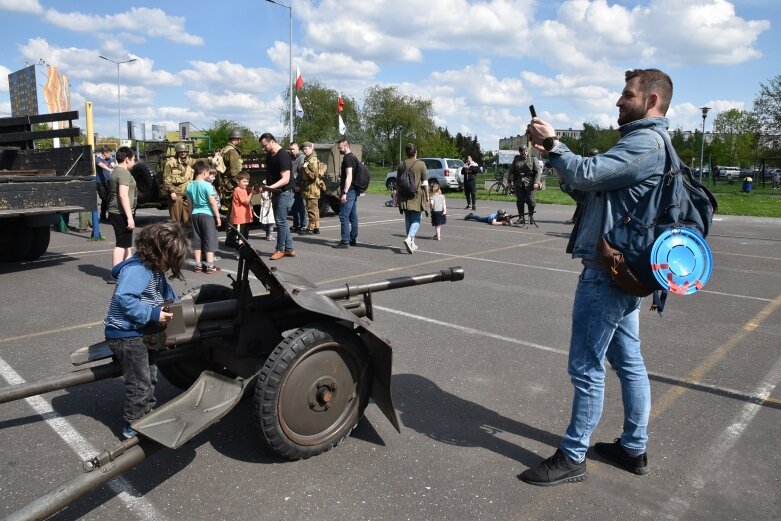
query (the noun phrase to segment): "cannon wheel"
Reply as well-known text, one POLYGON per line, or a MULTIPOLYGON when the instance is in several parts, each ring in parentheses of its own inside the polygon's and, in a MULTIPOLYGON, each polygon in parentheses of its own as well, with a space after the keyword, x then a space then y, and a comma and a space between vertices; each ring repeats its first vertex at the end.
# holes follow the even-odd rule
POLYGON ((371 393, 371 369, 367 350, 358 336, 345 327, 329 323, 318 323, 294 331, 279 344, 265 362, 256 386, 253 407, 255 422, 261 438, 278 455, 291 460, 306 458, 328 451, 348 435, 363 414, 371 393))
MULTIPOLYGON (((217 365, 210 361, 203 358, 196 358, 192 357, 175 361, 168 364, 159 366, 159 370, 171 384, 183 390, 188 390, 204 370, 209 370, 233 378, 234 374, 222 367, 217 365)), ((182 299, 193 298, 197 304, 233 299, 233 292, 231 288, 222 285, 206 284, 193 289, 182 295, 182 299)))

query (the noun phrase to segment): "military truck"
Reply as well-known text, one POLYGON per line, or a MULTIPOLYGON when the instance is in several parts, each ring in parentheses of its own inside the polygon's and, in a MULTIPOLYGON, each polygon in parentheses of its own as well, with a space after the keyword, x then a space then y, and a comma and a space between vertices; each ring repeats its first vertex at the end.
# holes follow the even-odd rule
POLYGON ((71 123, 79 117, 78 110, 51 114, 5 118, 0 118, 0 262, 32 261, 38 258, 47 251, 50 240, 51 226, 59 223, 62 215, 77 212, 92 211, 96 208, 97 198, 94 173, 95 163, 91 146, 73 145, 73 138, 80 136, 80 129, 71 123), (49 138, 71 138, 71 146, 42 150, 35 148, 35 141, 49 138), (34 131, 33 124, 67 122, 66 128, 34 131))

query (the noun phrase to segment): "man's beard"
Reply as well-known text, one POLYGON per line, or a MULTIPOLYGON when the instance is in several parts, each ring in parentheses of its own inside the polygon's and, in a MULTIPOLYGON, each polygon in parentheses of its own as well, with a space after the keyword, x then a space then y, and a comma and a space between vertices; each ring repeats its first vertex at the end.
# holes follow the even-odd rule
POLYGON ((645 102, 642 108, 630 109, 626 109, 623 113, 619 112, 618 121, 617 119, 619 125, 623 125, 628 123, 642 119, 645 117, 645 102))

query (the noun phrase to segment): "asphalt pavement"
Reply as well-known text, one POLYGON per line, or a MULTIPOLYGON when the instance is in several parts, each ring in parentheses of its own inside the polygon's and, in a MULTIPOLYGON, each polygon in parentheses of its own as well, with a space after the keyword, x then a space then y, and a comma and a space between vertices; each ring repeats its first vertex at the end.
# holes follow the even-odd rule
MULTIPOLYGON (((691 296, 670 296, 662 318, 645 305, 641 315, 642 348, 651 377, 653 406, 649 428, 649 474, 640 477, 611 466, 589 453, 586 482, 539 489, 517 480, 517 474, 552 454, 568 421, 572 393, 566 370, 572 299, 581 265, 564 253, 573 206, 538 205, 538 227, 501 227, 463 220, 462 200, 452 199, 441 241, 432 241, 433 229, 424 218, 414 255, 405 251, 403 215, 383 205, 387 197, 369 195, 359 198, 360 233, 357 247, 335 250, 340 224, 333 214, 322 219, 320 235, 293 238, 297 256, 270 263, 324 286, 377 280, 462 265, 466 279, 374 294, 374 331, 391 340, 394 350, 393 400, 402 424, 399 434, 372 402, 353 433, 329 453, 297 462, 282 461, 261 444, 252 419, 252 399, 242 401, 228 416, 178 450, 163 450, 63 511, 53 519, 458 520, 778 520, 781 516, 779 429, 781 420, 781 219, 717 216, 708 241, 713 253, 713 274, 705 289, 691 296)), ((109 284, 113 231, 101 224, 106 241, 89 241, 86 232, 53 233, 50 251, 36 262, 0 266, 0 386, 72 371, 67 355, 74 349, 102 340, 102 321, 114 286, 109 284)), ((0 405, 0 516, 5 516, 81 472, 81 461, 114 444, 121 424, 122 383, 114 379, 0 405)), ((621 431, 622 411, 618 378, 608 373, 604 414, 591 442, 613 440, 621 431)), ((221 274, 191 274, 173 285, 179 293, 206 283, 227 283, 237 264, 229 250, 219 251, 221 274)), ((267 258, 274 246, 255 228, 250 241, 267 258)), ((161 404, 179 391, 162 379, 156 393, 161 404)), ((165 211, 141 210, 140 225, 168 216, 165 211)), ((478 202, 478 215, 496 211, 499 204, 478 202)))

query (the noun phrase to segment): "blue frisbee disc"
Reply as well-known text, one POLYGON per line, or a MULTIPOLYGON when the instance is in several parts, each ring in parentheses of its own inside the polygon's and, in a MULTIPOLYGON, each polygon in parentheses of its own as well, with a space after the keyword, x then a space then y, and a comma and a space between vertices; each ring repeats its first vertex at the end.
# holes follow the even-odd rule
POLYGON ((659 236, 654 243, 651 253, 651 267, 657 281, 670 292, 685 295, 691 294, 703 288, 712 274, 712 256, 709 246, 702 236, 697 231, 687 228, 676 228, 668 230, 659 236))

